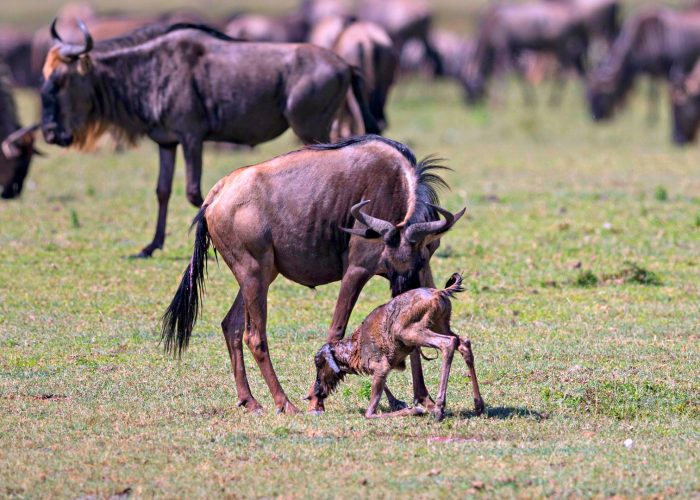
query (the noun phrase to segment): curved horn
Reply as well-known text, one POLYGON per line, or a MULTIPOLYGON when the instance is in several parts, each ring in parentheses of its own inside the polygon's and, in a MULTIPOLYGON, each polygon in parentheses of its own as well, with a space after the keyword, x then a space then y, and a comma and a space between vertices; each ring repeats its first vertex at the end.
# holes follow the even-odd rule
POLYGON ((418 243, 430 235, 435 235, 443 233, 450 229, 465 213, 466 207, 461 210, 457 213, 453 214, 441 207, 428 203, 427 205, 433 208, 445 217, 445 220, 440 220, 428 222, 411 224, 406 230, 406 238, 413 243, 418 243))
POLYGON ((53 40, 58 42, 63 43, 63 41, 57 31, 57 21, 58 21, 57 17, 55 17, 51 25, 50 30, 51 35, 53 40))
MULTIPOLYGON (((365 225, 369 229, 385 238, 393 234, 398 229, 391 223, 384 220, 372 217, 359 210, 371 201, 369 200, 362 200, 351 208, 350 212, 356 220, 365 225)), ((373 236, 366 230, 362 229, 344 228, 339 228, 346 232, 368 238, 373 236)))
POLYGON ((84 37, 85 41, 83 45, 65 44, 61 48, 59 52, 60 56, 68 59, 72 58, 76 58, 88 53, 93 48, 94 42, 85 24, 82 20, 78 19, 77 22, 78 26, 84 37))

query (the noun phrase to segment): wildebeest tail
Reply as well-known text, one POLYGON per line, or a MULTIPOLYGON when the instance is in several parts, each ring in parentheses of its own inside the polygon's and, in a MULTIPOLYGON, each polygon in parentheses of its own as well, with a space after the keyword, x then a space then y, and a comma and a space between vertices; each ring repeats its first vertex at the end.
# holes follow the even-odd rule
POLYGON ((365 128, 365 133, 370 134, 380 134, 381 132, 376 119, 370 111, 369 104, 364 97, 364 87, 365 83, 362 74, 358 68, 352 67, 352 75, 351 84, 353 94, 360 108, 365 128))
POLYGON ((439 292, 443 297, 453 298, 455 294, 465 291, 462 285, 462 275, 459 273, 453 273, 446 283, 444 289, 439 292))
POLYGON ((193 252, 190 262, 184 272, 179 286, 171 302, 162 318, 161 338, 165 351, 180 356, 183 350, 187 348, 191 334, 199 314, 204 288, 204 280, 207 269, 207 255, 211 242, 205 216, 207 206, 204 205, 194 219, 191 227, 196 227, 196 233, 193 252))

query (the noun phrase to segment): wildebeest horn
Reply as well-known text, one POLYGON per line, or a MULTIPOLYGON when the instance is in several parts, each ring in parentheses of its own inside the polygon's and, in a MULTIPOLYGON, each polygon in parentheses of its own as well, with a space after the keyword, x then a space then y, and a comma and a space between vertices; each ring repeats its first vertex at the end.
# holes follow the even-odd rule
POLYGON ((86 26, 82 20, 78 19, 77 22, 78 26, 84 37, 85 41, 83 45, 71 44, 64 44, 60 49, 59 53, 61 57, 69 59, 72 58, 76 58, 82 55, 86 54, 92 50, 94 42, 86 26))
POLYGON ((428 222, 411 224, 406 230, 406 237, 410 242, 415 243, 419 242, 430 235, 435 235, 443 233, 450 229, 463 215, 466 211, 466 207, 461 210, 457 213, 453 214, 441 207, 428 203, 427 205, 433 208, 445 217, 445 220, 440 220, 428 222))
POLYGON ((345 228, 341 227, 340 229, 346 232, 368 238, 374 236, 367 231, 370 230, 385 238, 396 231, 396 227, 390 222, 370 216, 359 210, 371 201, 369 200, 362 200, 351 208, 350 212, 356 220, 365 225, 369 229, 351 228, 345 228))
POLYGON ((19 129, 8 136, 1 144, 1 149, 6 158, 10 159, 19 156, 21 153, 21 146, 17 144, 17 143, 25 138, 29 134, 33 134, 40 126, 40 124, 36 124, 19 129))
POLYGON ((59 35, 57 31, 57 23, 58 19, 54 18, 50 28, 50 32, 53 39, 53 40, 58 42, 63 43, 63 41, 59 35))

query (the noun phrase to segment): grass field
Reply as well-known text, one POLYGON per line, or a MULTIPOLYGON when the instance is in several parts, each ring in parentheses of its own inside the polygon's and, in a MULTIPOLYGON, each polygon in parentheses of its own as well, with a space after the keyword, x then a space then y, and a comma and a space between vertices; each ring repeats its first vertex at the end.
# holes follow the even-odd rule
MULTIPOLYGON (((151 238, 156 212, 157 151, 150 142, 119 156, 106 149, 87 156, 40 144, 47 156, 35 162, 22 200, 0 204, 0 497, 156 496, 203 497, 463 496, 700 496, 700 149, 671 147, 667 115, 656 128, 645 125, 645 104, 640 95, 616 122, 596 127, 588 120, 578 87, 570 86, 561 109, 546 106, 547 88, 538 91, 539 105, 526 109, 514 84, 505 102, 477 109, 465 108, 456 85, 415 80, 401 83, 391 99, 389 137, 408 143, 419 157, 437 152, 455 170, 446 176, 453 190, 442 195, 443 205, 455 211, 466 203, 470 216, 446 236, 432 264, 440 284, 454 271, 464 271, 468 290, 455 304, 454 329, 471 338, 488 415, 475 418, 464 367, 455 362, 448 394, 448 417, 440 424, 426 417, 376 423, 361 417, 368 402, 368 378, 350 377, 328 401, 326 415, 278 416, 252 358, 247 357, 252 390, 269 411, 254 417, 235 407, 235 390, 219 325, 237 290, 227 267, 210 266, 203 317, 181 362, 166 357, 158 346, 158 322, 190 257, 192 240, 186 230, 195 212, 185 201, 183 162, 179 161, 165 250, 149 260, 127 259, 151 238)), ((269 336, 273 361, 286 392, 299 404, 314 377, 312 356, 324 341, 338 289, 337 284, 310 290, 278 278, 270 294, 269 336)), ((290 134, 247 153, 206 152, 204 183, 206 189, 231 170, 298 147, 290 134)), ((377 277, 365 290, 351 319, 351 327, 390 296, 386 283, 377 277)), ((409 372, 392 374, 389 386, 402 398, 411 399, 409 372)), ((20 96, 25 123, 36 113, 37 101, 26 92, 20 96)), ((438 363, 424 363, 431 391, 436 391, 438 363)))

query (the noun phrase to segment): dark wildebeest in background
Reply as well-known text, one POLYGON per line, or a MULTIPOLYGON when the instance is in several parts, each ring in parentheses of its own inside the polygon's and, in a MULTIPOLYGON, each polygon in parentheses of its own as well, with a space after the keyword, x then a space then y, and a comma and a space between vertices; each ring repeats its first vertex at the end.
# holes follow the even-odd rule
POLYGON ((573 7, 575 15, 584 23, 589 35, 589 41, 593 47, 594 42, 599 42, 603 48, 608 49, 612 45, 620 30, 620 12, 621 8, 619 0, 551 0, 564 3, 573 7))
MULTIPOLYGON (((313 145, 254 166, 238 169, 217 183, 209 193, 195 221, 196 235, 193 255, 175 295, 163 318, 162 337, 166 350, 181 353, 187 346, 199 312, 208 249, 211 243, 230 269, 239 285, 239 292, 222 324, 235 378, 239 405, 255 411, 261 408, 249 389, 244 363, 242 341, 248 345, 271 392, 278 412, 297 412, 280 385, 270 359, 266 330, 268 288, 279 274, 294 282, 311 288, 340 280, 341 286, 327 340, 337 341, 343 338, 351 312, 364 285, 375 275, 385 276, 390 282, 393 296, 422 285, 434 286, 428 261, 439 244, 439 239, 465 212, 454 215, 439 207, 436 188, 445 183, 434 173, 435 166, 429 161, 418 162, 407 146, 376 136, 363 136, 349 139, 337 144, 313 145)), ((414 351, 411 356, 415 400, 426 407, 432 407, 422 376, 420 353, 414 351)), ((398 406, 396 400, 386 391, 393 408, 398 406)), ((310 396, 315 399, 312 386, 310 396)))
POLYGON ((2 27, 0 30, 0 63, 4 62, 9 69, 11 76, 13 85, 21 87, 36 87, 38 80, 38 73, 33 73, 31 65, 32 47, 32 36, 7 27, 2 27))
POLYGON ((442 69, 438 55, 430 43, 429 36, 433 18, 432 11, 428 2, 421 0, 360 0, 357 10, 357 19, 375 23, 383 27, 391 37, 398 55, 409 40, 418 40, 424 45, 428 59, 433 62, 434 74, 442 74, 442 69))
POLYGON ((311 27, 301 12, 293 12, 282 16, 270 16, 255 14, 241 14, 233 17, 226 25, 224 30, 226 34, 234 38, 252 41, 263 42, 296 43, 305 42, 311 27))
POLYGON ((182 145, 186 163, 187 199, 198 208, 202 202, 200 185, 203 141, 216 141, 255 145, 277 137, 290 127, 303 142, 312 143, 328 141, 331 125, 350 87, 359 103, 368 132, 377 131, 376 124, 362 98, 360 74, 332 52, 311 45, 255 43, 237 41, 208 27, 190 24, 154 25, 117 39, 94 43, 83 24, 85 42, 79 45, 63 44, 54 30, 58 45, 49 52, 44 70, 45 82, 42 88, 42 129, 47 143, 86 150, 107 130, 132 142, 146 135, 160 146, 160 172, 157 187, 159 210, 155 237, 138 255, 147 257, 164 244, 167 209, 172 187, 176 147, 182 145))
MULTIPOLYGON (((368 103, 370 111, 377 122, 379 130, 383 132, 387 125, 385 107, 390 89, 393 84, 397 65, 397 55, 394 49, 391 38, 381 26, 370 22, 360 21, 351 24, 340 34, 333 47, 333 51, 351 65, 360 69, 364 80, 364 100, 368 103)), ((356 124, 356 117, 362 115, 356 110, 344 109, 334 126, 336 137, 347 137, 360 134, 363 128, 362 123, 356 124)), ((350 94, 346 102, 346 108, 357 104, 350 94)))
POLYGON ((38 127, 37 125, 21 128, 18 119, 15 103, 11 91, 9 70, 0 63, 0 140, 2 144, 0 152, 0 184, 3 188, 0 197, 7 199, 18 197, 21 193, 29 168, 32 157, 35 151, 33 146, 34 142, 34 132, 38 127))
MULTIPOLYGON (((490 9, 484 16, 481 22, 473 57, 465 67, 462 79, 468 102, 475 103, 483 100, 488 82, 497 67, 513 68, 522 78, 524 70, 519 63, 520 56, 526 51, 536 51, 555 55, 560 67, 560 80, 562 71, 572 67, 582 77, 585 73, 585 64, 588 42, 588 34, 585 26, 572 7, 566 3, 544 0, 517 4, 501 4, 490 9)), ((531 89, 521 77, 527 103, 532 101, 531 89)), ((557 93, 552 95, 552 102, 558 101, 561 81, 554 88, 557 93)))
MULTIPOLYGON (((433 29, 430 33, 428 39, 439 59, 443 77, 459 80, 465 66, 472 56, 475 46, 475 42, 450 31, 439 29, 433 29)), ((424 45, 416 40, 412 40, 405 44, 401 52, 399 65, 402 72, 412 72, 430 75, 434 73, 434 64, 426 52, 424 45)))
POLYGON ((309 409, 313 412, 325 411, 324 400, 332 393, 347 374, 367 374, 372 376, 370 403, 365 414, 366 418, 392 417, 423 414, 425 410, 420 407, 406 408, 382 414, 377 413, 378 405, 390 371, 405 369, 405 361, 412 351, 425 347, 441 350, 442 360, 439 377, 440 383, 434 407, 431 412, 437 421, 441 421, 445 414, 447 385, 454 353, 458 350, 466 362, 472 384, 476 414, 483 413, 484 405, 479 389, 470 341, 461 338, 452 331, 450 324, 452 308, 451 299, 455 294, 463 291, 461 275, 454 273, 443 289, 421 288, 406 292, 372 311, 355 331, 351 338, 325 344, 315 356, 316 378, 314 389, 316 401, 309 409))
POLYGON ((683 145, 696 141, 698 129, 700 126, 700 61, 699 59, 694 68, 687 77, 677 74, 672 79, 670 88, 672 109, 672 124, 673 126, 672 135, 673 140, 676 144, 683 145))
POLYGON ((700 10, 677 11, 665 8, 661 9, 654 8, 640 12, 625 23, 608 56, 590 75, 587 87, 587 96, 592 116, 596 120, 605 120, 612 117, 616 108, 621 105, 639 75, 647 75, 653 78, 669 79, 675 73, 685 75, 691 70, 700 53, 700 10))

